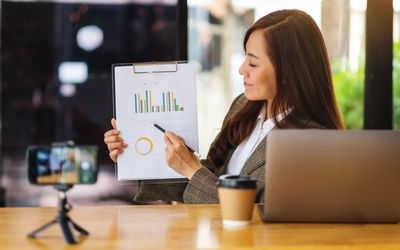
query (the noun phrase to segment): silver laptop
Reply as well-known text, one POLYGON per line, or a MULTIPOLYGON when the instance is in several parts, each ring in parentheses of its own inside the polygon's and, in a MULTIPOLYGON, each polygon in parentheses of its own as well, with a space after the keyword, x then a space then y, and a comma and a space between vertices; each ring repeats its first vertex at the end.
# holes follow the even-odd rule
POLYGON ((350 131, 305 129, 307 130, 273 130, 268 134, 267 141, 265 188, 265 203, 262 216, 264 221, 277 222, 355 222, 398 223, 400 219, 400 132, 387 130, 357 130, 350 131))

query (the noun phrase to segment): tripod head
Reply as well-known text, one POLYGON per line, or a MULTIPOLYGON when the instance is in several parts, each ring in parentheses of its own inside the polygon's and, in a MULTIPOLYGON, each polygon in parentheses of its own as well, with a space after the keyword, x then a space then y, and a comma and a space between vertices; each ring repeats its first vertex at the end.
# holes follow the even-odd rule
POLYGON ((73 186, 73 184, 56 184, 58 185, 53 185, 53 187, 57 190, 61 192, 65 192, 72 188, 73 186))
POLYGON ((74 186, 71 184, 62 184, 58 185, 54 185, 54 188, 58 190, 59 191, 58 200, 58 211, 60 216, 66 216, 66 215, 72 208, 72 207, 68 202, 66 194, 66 191, 72 188, 74 186))

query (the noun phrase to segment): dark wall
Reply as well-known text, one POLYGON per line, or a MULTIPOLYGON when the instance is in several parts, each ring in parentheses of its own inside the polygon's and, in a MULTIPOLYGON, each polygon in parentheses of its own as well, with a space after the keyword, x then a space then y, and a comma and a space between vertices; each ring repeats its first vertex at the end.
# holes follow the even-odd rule
MULTIPOLYGON (((1 44, 1 65, 2 143, 2 150, 6 155, 15 152, 24 151, 29 144, 48 144, 54 141, 74 140, 78 144, 98 144, 101 149, 100 154, 106 162, 108 154, 103 141, 103 133, 111 128, 110 121, 112 115, 111 64, 116 63, 152 61, 180 60, 187 59, 186 47, 178 44, 187 43, 187 27, 186 15, 182 15, 177 6, 125 4, 78 4, 31 2, 14 2, 2 1, 1 44), (75 94, 70 97, 61 96, 60 89, 63 85, 58 78, 58 65, 65 61, 82 61, 88 64, 88 80, 81 84, 74 84, 75 94), (76 35, 79 29, 87 25, 96 25, 102 29, 104 36, 103 45, 90 52, 86 51, 77 46, 76 35), (183 16, 186 20, 180 20, 183 16)), ((179 1, 179 6, 185 6, 187 1, 179 1)))

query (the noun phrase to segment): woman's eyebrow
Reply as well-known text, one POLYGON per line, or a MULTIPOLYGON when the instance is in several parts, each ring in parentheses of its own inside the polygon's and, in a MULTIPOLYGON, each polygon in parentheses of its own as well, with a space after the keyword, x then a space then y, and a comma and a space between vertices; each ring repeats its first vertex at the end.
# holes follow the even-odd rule
POLYGON ((257 59, 261 59, 255 55, 251 53, 247 53, 248 56, 253 57, 257 59))

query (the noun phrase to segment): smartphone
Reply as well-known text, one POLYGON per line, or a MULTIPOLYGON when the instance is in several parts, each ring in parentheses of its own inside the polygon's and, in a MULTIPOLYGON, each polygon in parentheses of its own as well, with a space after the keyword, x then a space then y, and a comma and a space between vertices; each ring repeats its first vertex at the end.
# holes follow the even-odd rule
POLYGON ((44 185, 71 184, 94 184, 97 180, 97 146, 88 145, 82 146, 76 145, 78 146, 32 146, 28 147, 27 152, 28 178, 31 184, 44 185))

